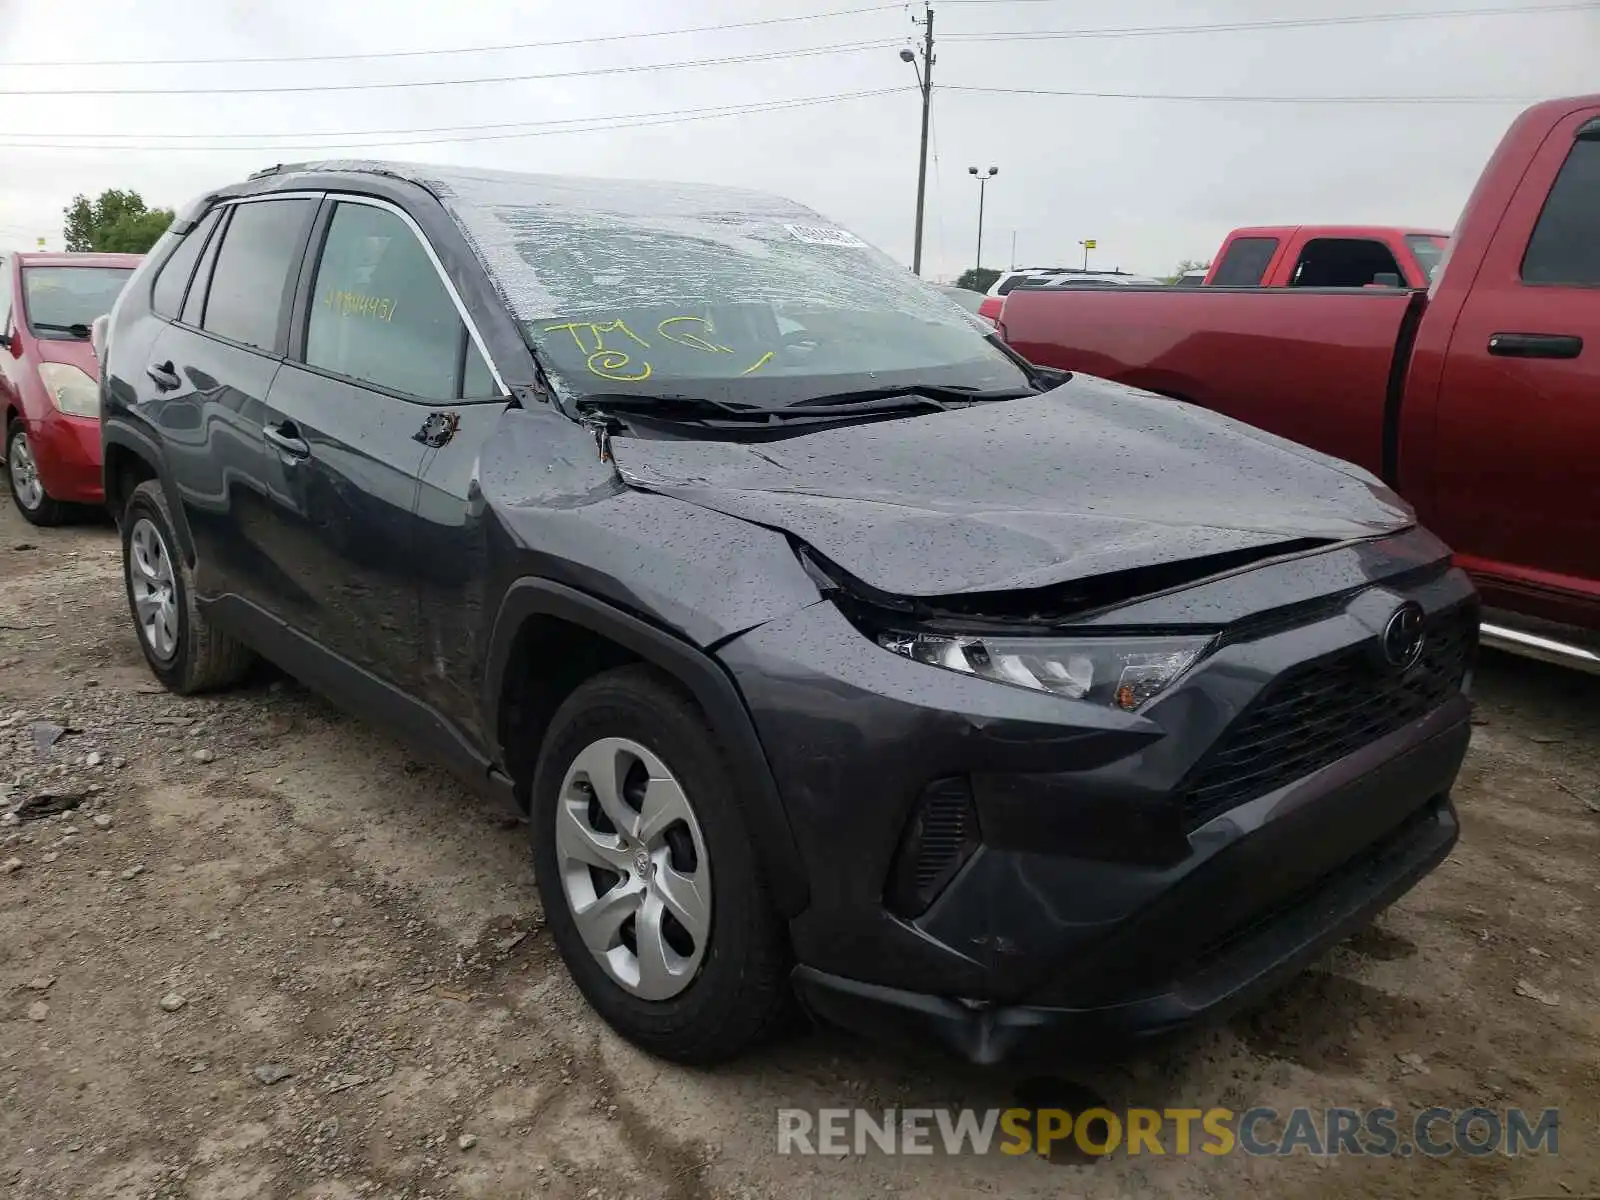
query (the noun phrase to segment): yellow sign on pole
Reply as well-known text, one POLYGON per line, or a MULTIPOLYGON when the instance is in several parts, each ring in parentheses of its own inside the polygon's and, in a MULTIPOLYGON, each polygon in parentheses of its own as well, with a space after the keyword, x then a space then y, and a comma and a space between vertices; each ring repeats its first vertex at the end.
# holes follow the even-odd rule
POLYGON ((1094 239, 1086 239, 1083 243, 1084 248, 1088 250, 1092 250, 1097 248, 1097 241, 1094 239))
POLYGON ((38 250, 44 250, 46 243, 46 238, 41 236, 36 239, 38 250))

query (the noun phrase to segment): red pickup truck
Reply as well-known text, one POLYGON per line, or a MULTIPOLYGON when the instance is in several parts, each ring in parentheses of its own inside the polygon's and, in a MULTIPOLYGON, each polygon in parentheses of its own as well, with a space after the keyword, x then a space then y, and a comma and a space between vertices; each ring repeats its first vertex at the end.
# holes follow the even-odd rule
POLYGON ((1421 521, 1452 544, 1489 604, 1483 634, 1486 643, 1600 671, 1600 95, 1543 102, 1518 116, 1485 168, 1451 236, 1445 258, 1426 291, 1379 287, 1018 289, 1008 296, 997 327, 1012 348, 1039 364, 1097 375, 1213 409, 1368 468, 1413 502, 1421 521))
POLYGON ((1264 287, 1328 287, 1401 286, 1426 288, 1442 258, 1450 235, 1442 231, 1370 226, 1282 226, 1238 228, 1227 236, 1204 281, 1205 286, 1264 287))

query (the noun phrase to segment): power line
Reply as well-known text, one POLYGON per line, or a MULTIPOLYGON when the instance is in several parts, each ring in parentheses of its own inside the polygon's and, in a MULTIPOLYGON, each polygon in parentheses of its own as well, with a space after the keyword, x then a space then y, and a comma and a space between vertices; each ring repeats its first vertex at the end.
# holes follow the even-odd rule
POLYGON ((946 84, 941 86, 943 90, 977 93, 1084 98, 1195 102, 1285 104, 1513 104, 1522 105, 1532 103, 1544 97, 1487 96, 1310 96, 1222 95, 1114 92, 1082 90, 1056 90, 990 87, 946 84))
MULTIPOLYGON (((718 104, 671 110, 527 121, 424 127, 387 128, 360 130, 299 131, 242 133, 143 133, 99 132, 39 134, 23 133, 4 134, 0 136, 46 139, 37 143, 7 143, 13 146, 34 144, 53 145, 52 139, 158 139, 162 140, 285 139, 284 148, 312 146, 311 139, 333 146, 344 146, 352 143, 333 139, 362 138, 388 138, 394 135, 473 133, 498 130, 524 130, 547 127, 587 125, 596 122, 710 113, 771 105, 792 106, 880 95, 909 90, 909 86, 881 89, 770 101, 753 101, 745 105, 718 104)), ((249 146, 246 142, 238 148, 268 150, 281 147, 270 145, 249 146)), ((187 149, 182 146, 163 147, 152 144, 139 147, 146 149, 187 149)), ((379 145, 411 144, 384 140, 373 143, 379 145)), ((443 138, 438 141, 486 140, 443 138)), ((69 148, 75 143, 68 143, 58 148, 69 148)))
POLYGON ((879 39, 871 41, 832 44, 823 46, 670 62, 602 67, 568 71, 436 80, 397 81, 232 88, 203 87, 54 89, 0 88, 0 95, 47 96, 178 95, 231 95, 329 92, 453 86, 562 79, 764 61, 875 49, 899 45, 902 39, 879 39))
POLYGON ((53 67, 162 66, 273 64, 396 59, 563 47, 734 30, 899 10, 903 4, 894 3, 811 14, 758 19, 664 30, 609 34, 551 41, 433 49, 312 55, 174 59, 23 61, 0 60, 0 68, 23 67, 53 67))
POLYGON ((280 145, 172 145, 0 142, 0 148, 81 151, 134 151, 141 152, 204 151, 208 152, 243 151, 259 154, 293 150, 326 150, 499 140, 623 129, 795 109, 912 91, 909 86, 751 104, 554 121, 516 132, 480 134, 467 133, 462 136, 390 139, 368 142, 287 143, 280 145))
POLYGON ((988 32, 947 35, 946 40, 967 42, 1112 39, 1294 29, 1474 17, 1515 16, 1600 10, 1600 2, 1586 2, 1536 6, 1439 10, 1341 16, 1278 19, 1207 24, 1035 31, 988 32))

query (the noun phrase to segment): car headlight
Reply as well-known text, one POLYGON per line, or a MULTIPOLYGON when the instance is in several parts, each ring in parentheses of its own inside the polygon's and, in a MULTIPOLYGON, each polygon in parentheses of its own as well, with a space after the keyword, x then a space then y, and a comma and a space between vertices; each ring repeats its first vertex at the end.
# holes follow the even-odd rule
POLYGON ((59 363, 42 363, 38 369, 40 378, 51 401, 58 410, 65 414, 86 417, 98 417, 100 410, 99 392, 97 383, 80 369, 72 365, 59 363))
POLYGON ((1176 637, 1087 637, 1077 638, 962 636, 891 631, 876 634, 878 645, 916 661, 1012 685, 1133 711, 1169 687, 1197 662, 1213 640, 1210 636, 1176 637))

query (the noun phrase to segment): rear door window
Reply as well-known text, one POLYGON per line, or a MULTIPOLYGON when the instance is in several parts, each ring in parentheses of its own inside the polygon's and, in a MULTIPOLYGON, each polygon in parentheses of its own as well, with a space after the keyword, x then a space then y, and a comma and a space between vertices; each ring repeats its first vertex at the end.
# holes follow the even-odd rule
POLYGON ((1241 237, 1233 240, 1217 269, 1213 286, 1253 287, 1260 284, 1279 245, 1278 239, 1271 237, 1241 237))
POLYGON ((170 319, 178 316, 197 261, 219 219, 220 210, 214 208, 182 238, 159 269, 151 294, 151 307, 157 314, 170 319))
POLYGON ((1365 238, 1314 238, 1306 243, 1291 277, 1290 287, 1360 288, 1387 281, 1398 287, 1405 279, 1392 251, 1382 241, 1365 238), (1389 276, 1390 280, 1381 280, 1379 276, 1389 276))
POLYGON ((309 199, 297 198, 237 204, 223 236, 211 278, 200 326, 209 333, 269 352, 276 352, 281 321, 316 201, 309 199))
POLYGON ((1532 235, 1522 263, 1521 278, 1527 283, 1592 287, 1600 286, 1600 120, 1581 131, 1552 187, 1532 235))
POLYGON ((463 321, 431 258, 408 224, 393 212, 366 204, 340 203, 335 209, 320 253, 308 307, 304 360, 308 365, 424 401, 460 398, 464 371, 473 376, 467 385, 483 393, 485 368, 469 343, 463 321))

